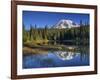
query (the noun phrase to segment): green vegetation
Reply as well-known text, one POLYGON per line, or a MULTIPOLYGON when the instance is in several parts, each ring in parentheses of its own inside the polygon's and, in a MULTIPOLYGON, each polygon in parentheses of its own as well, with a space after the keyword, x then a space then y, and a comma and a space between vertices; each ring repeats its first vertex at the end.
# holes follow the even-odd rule
POLYGON ((37 28, 37 25, 34 26, 30 25, 30 30, 26 30, 25 27, 25 25, 23 25, 23 50, 24 54, 27 53, 32 53, 34 54, 39 53, 39 54, 43 53, 47 53, 49 51, 59 51, 57 50, 64 51, 73 51, 78 50, 78 47, 70 47, 67 45, 65 45, 65 42, 70 43, 74 45, 81 46, 79 45, 84 46, 88 46, 89 44, 89 25, 82 25, 80 21, 80 25, 81 25, 80 27, 66 28, 62 29, 64 28, 61 29, 49 28, 48 27, 46 24, 45 28, 37 28), (63 44, 58 42, 64 42, 63 44), (52 44, 50 43, 53 42, 52 44))
POLYGON ((72 28, 68 29, 69 28, 63 29, 54 29, 52 28, 48 29, 48 27, 45 27, 45 29, 36 28, 36 24, 35 27, 31 26, 29 27, 31 27, 30 30, 25 30, 25 26, 23 26, 23 40, 24 44, 26 42, 31 42, 35 44, 45 44, 50 41, 63 41, 61 42, 66 41, 70 41, 68 42, 73 41, 77 42, 75 43, 80 42, 80 44, 84 42, 84 43, 88 44, 89 42, 89 25, 85 26, 81 26, 76 28, 72 28))

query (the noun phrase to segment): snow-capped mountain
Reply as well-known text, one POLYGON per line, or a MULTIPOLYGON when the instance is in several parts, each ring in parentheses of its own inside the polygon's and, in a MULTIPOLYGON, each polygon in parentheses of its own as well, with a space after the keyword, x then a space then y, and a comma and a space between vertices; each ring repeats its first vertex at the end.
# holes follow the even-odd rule
POLYGON ((71 20, 61 19, 63 20, 60 20, 57 24, 52 27, 55 28, 60 28, 58 29, 65 28, 70 28, 75 27, 79 27, 80 25, 76 23, 71 20))

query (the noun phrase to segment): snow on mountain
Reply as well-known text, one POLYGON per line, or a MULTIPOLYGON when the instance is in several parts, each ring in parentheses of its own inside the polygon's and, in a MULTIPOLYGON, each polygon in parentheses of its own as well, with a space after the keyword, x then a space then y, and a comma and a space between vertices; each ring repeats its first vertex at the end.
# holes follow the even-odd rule
POLYGON ((79 27, 80 25, 76 23, 71 20, 61 19, 63 20, 60 20, 56 25, 55 24, 53 28, 60 28, 58 29, 65 28, 70 28, 75 27, 79 27))

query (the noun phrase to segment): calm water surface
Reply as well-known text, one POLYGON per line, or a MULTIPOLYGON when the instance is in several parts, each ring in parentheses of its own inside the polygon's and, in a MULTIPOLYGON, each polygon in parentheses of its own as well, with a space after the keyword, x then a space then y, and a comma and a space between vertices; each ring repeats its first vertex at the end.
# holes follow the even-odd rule
POLYGON ((66 67, 71 66, 69 67, 74 66, 85 66, 89 65, 89 51, 88 50, 90 49, 85 48, 87 49, 82 49, 79 51, 74 51, 76 52, 70 51, 48 51, 47 53, 37 54, 33 54, 23 55, 23 68, 27 69, 28 68, 40 68, 55 67, 66 67))

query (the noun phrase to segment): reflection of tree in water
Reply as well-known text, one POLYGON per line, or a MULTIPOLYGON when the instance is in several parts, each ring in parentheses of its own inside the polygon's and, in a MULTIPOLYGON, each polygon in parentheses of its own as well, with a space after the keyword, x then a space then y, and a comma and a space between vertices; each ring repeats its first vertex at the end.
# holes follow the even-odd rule
POLYGON ((87 59, 87 56, 89 56, 89 47, 87 47, 79 46, 80 58, 81 62, 82 61, 87 59))
POLYGON ((76 56, 80 56, 80 60, 82 61, 87 59, 87 56, 89 56, 89 47, 79 46, 77 51, 76 52, 74 51, 61 51, 53 52, 62 60, 70 60, 76 57, 76 56))
POLYGON ((66 52, 59 51, 54 53, 62 60, 70 60, 79 55, 79 53, 72 52, 68 52, 64 51, 66 52))

